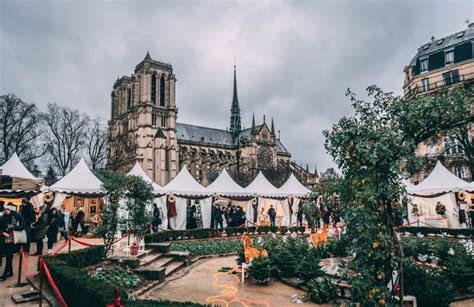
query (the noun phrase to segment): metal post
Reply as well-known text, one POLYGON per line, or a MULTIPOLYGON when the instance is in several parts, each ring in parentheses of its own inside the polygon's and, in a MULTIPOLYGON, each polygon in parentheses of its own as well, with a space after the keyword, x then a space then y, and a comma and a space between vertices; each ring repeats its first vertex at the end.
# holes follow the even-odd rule
POLYGON ((23 252, 23 247, 20 248, 19 260, 18 271, 18 275, 17 286, 21 286, 21 281, 22 265, 23 255, 22 250, 23 252))
POLYGON ((69 237, 68 238, 69 242, 68 243, 68 252, 71 252, 71 246, 72 240, 72 236, 71 236, 69 237))
POLYGON ((43 268, 40 264, 40 278, 39 295, 39 307, 42 307, 43 293, 43 268))
POLYGON ((128 244, 126 245, 130 246, 130 242, 131 234, 130 230, 128 230, 128 244))

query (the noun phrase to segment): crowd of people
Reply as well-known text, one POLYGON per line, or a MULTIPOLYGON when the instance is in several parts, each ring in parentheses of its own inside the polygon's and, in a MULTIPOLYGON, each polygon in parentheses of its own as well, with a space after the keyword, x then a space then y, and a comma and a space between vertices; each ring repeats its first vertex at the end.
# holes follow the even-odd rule
MULTIPOLYGON (((36 210, 31 203, 28 198, 23 198, 19 209, 11 202, 8 203, 0 202, 0 257, 5 256, 6 260, 5 268, 3 273, 0 277, 0 281, 4 281, 13 275, 12 260, 15 253, 19 252, 21 246, 25 253, 29 253, 33 242, 36 246, 35 253, 31 254, 36 256, 43 255, 44 245, 47 244, 47 254, 53 253, 53 246, 58 240, 59 233, 66 241, 68 238, 68 233, 66 217, 64 213, 58 208, 51 208, 51 206, 44 204, 36 210), (26 243, 15 243, 14 232, 20 232, 24 231, 26 235, 26 243)), ((81 214, 78 213, 79 218, 73 218, 71 225, 83 223, 83 212, 81 221, 81 214)))

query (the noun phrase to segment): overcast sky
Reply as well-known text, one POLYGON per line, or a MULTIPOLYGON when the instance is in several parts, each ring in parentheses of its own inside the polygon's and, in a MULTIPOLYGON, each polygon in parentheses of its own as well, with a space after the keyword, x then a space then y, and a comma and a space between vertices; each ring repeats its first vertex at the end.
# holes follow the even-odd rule
POLYGON ((322 170, 334 164, 323 148, 324 139, 321 132, 344 115, 351 114, 349 101, 344 94, 348 87, 360 93, 369 85, 376 84, 386 90, 400 94, 404 77, 403 70, 421 45, 430 40, 431 36, 440 37, 465 29, 465 20, 474 17, 474 1, 432 1, 223 1, 10 1, 0 0, 0 94, 14 93, 26 101, 37 103, 42 110, 49 101, 77 108, 91 115, 109 119, 111 88, 117 76, 130 75, 149 49, 153 59, 172 64, 177 78, 178 121, 224 129, 229 126, 234 56, 237 60, 238 90, 244 127, 250 127, 253 112, 258 124, 264 115, 275 120, 276 130, 281 130, 282 141, 297 161, 322 170))

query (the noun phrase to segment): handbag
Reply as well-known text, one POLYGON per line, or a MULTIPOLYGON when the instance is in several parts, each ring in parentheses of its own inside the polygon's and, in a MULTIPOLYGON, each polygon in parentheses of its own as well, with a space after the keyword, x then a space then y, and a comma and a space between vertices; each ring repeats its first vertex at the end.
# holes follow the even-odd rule
POLYGON ((3 234, 5 238, 4 241, 5 244, 12 244, 14 243, 13 238, 13 236, 12 235, 5 232, 3 234))
POLYGON ((13 243, 16 244, 23 244, 27 243, 27 234, 25 230, 18 231, 14 230, 13 231, 13 243))

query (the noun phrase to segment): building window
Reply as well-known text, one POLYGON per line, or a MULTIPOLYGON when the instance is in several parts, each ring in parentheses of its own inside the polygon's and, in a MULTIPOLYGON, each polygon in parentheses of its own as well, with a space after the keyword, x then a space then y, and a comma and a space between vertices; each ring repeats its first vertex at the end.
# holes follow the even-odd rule
POLYGON ((154 73, 151 78, 151 101, 153 105, 156 105, 156 77, 154 73))
POLYGON ((455 139, 457 138, 447 136, 447 137, 444 138, 445 154, 448 155, 455 155, 464 154, 464 151, 461 144, 458 139, 455 139))
POLYGON ((124 134, 128 133, 128 127, 129 129, 128 125, 128 121, 126 121, 122 123, 122 134, 124 134))
POLYGON ((422 88, 423 92, 428 92, 430 89, 429 84, 429 80, 428 78, 424 78, 423 80, 422 78, 422 88))
POLYGON ((445 85, 450 85, 459 82, 459 75, 458 70, 453 70, 455 71, 446 72, 448 73, 443 73, 443 78, 445 85))
POLYGON ((161 127, 166 127, 166 123, 167 119, 166 115, 163 115, 161 118, 161 127))
POLYGON ((422 61, 421 59, 420 66, 420 71, 423 72, 427 71, 428 69, 428 59, 423 59, 422 61))
POLYGON ((459 178, 464 179, 462 180, 466 180, 468 179, 465 172, 464 171, 464 167, 460 165, 459 165, 452 167, 452 172, 459 178))
POLYGON ((161 76, 160 81, 160 106, 165 106, 165 80, 163 76, 161 76))
POLYGON ((157 122, 157 112, 152 112, 152 126, 156 126, 157 122))
POLYGON ((130 110, 132 105, 131 90, 132 89, 128 89, 127 92, 127 109, 130 110))
POLYGON ((454 51, 452 50, 445 52, 445 65, 449 65, 454 63, 454 51))

